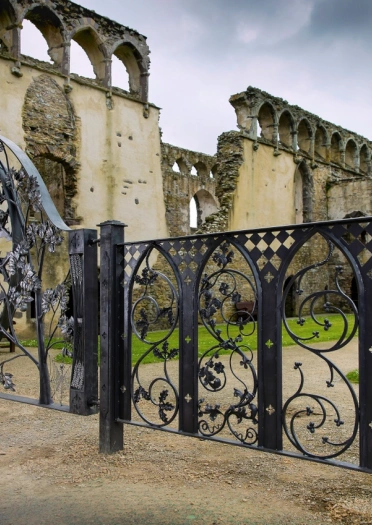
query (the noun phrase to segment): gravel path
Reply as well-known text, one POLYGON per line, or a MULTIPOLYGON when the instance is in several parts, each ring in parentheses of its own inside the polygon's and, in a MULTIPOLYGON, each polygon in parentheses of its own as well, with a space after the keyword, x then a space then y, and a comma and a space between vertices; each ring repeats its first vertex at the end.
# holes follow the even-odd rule
MULTIPOLYGON (((130 426, 125 427, 125 450, 109 457, 97 454, 98 416, 85 418, 32 406, 0 400, 0 525, 68 524, 77 525, 130 525, 134 524, 161 525, 203 524, 208 525, 272 524, 372 524, 372 475, 228 445, 130 426)), ((284 351, 285 396, 297 389, 298 379, 292 365, 299 355, 298 348, 291 348, 284 351)), ((17 393, 31 393, 29 363, 19 358, 17 366, 17 393)), ((334 357, 345 372, 355 367, 357 348, 354 343, 334 357)), ((300 356, 307 374, 311 373, 313 388, 320 375, 319 362, 304 354, 300 356)), ((154 370, 154 365, 146 365, 149 376, 154 370)), ((353 461, 355 450, 346 459, 353 461)), ((337 399, 337 383, 334 390, 337 399)))

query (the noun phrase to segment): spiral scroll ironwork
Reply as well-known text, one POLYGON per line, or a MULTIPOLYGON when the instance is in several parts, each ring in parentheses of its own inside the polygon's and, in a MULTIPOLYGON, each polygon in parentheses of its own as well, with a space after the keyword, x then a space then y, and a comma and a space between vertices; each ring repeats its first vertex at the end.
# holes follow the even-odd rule
POLYGON ((258 412, 255 400, 258 386, 257 376, 253 361, 253 352, 249 345, 243 340, 254 333, 256 329, 255 314, 257 310, 257 294, 253 278, 237 269, 231 268, 234 258, 234 252, 228 242, 224 242, 213 254, 212 261, 218 268, 209 275, 204 273, 199 292, 199 315, 204 326, 218 343, 206 351, 200 356, 198 370, 199 382, 205 393, 205 397, 200 398, 198 405, 199 417, 198 428, 201 435, 208 436, 219 434, 225 429, 242 443, 252 445, 257 442, 258 434, 256 427, 258 422, 258 412), (217 394, 222 391, 220 403, 212 403, 210 393, 217 394), (221 352, 230 354, 226 366, 221 358, 221 352), (244 294, 254 300, 242 302, 244 294), (227 389, 232 379, 236 383, 232 389, 227 389), (238 304, 247 305, 241 310, 236 309, 238 304), (243 429, 243 421, 251 423, 243 429), (230 405, 226 407, 226 399, 231 400, 230 405), (221 320, 222 326, 217 324, 217 317, 221 320))
POLYGON ((170 425, 177 416, 179 408, 179 395, 177 387, 169 372, 169 362, 173 359, 177 358, 179 353, 178 344, 173 347, 171 337, 178 323, 179 309, 179 297, 176 286, 165 274, 152 268, 150 262, 150 258, 153 250, 149 249, 145 261, 145 265, 141 272, 135 275, 134 281, 139 287, 138 297, 134 302, 131 312, 131 322, 132 330, 137 338, 147 349, 142 354, 135 364, 132 373, 132 388, 131 393, 134 406, 140 417, 148 424, 159 427, 170 425), (163 362, 163 375, 154 377, 145 385, 141 379, 141 366, 150 354, 159 362, 163 362), (147 402, 142 409, 143 402, 147 402))
POLYGON ((351 384, 339 368, 329 358, 327 354, 344 348, 354 337, 358 328, 358 312, 353 300, 341 289, 340 280, 344 268, 341 264, 334 267, 333 287, 310 293, 302 299, 304 293, 302 284, 308 272, 320 269, 328 264, 334 254, 335 247, 331 241, 326 239, 328 250, 326 257, 321 262, 310 265, 300 270, 289 281, 283 290, 282 307, 282 315, 284 327, 294 342, 320 359, 328 371, 328 375, 324 382, 327 392, 335 387, 341 388, 341 383, 350 397, 354 414, 353 418, 348 414, 348 426, 352 428, 347 432, 340 410, 332 400, 330 394, 306 392, 305 387, 305 368, 300 361, 294 364, 294 368, 299 374, 299 385, 295 393, 287 399, 283 407, 283 428, 290 442, 305 455, 322 459, 334 458, 345 452, 354 442, 358 429, 359 406, 357 397, 351 384), (303 330, 310 323, 312 327, 307 335, 296 333, 290 328, 285 312, 286 299, 292 288, 300 299, 297 324, 303 330), (326 316, 332 313, 339 316, 343 326, 339 337, 321 349, 315 345, 320 329, 331 331, 333 322, 326 316), (346 315, 345 310, 351 313, 351 317, 346 315), (313 438, 320 436, 319 442, 313 438), (303 316, 308 310, 309 316, 303 316), (338 438, 333 437, 338 432, 338 438), (318 450, 319 444, 323 450, 318 450))

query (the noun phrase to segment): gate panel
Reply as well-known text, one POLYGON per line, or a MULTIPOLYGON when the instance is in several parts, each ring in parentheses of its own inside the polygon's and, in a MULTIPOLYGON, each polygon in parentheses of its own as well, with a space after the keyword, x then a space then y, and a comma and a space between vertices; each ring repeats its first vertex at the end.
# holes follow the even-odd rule
MULTIPOLYGON (((338 456, 344 460, 353 461, 359 438, 360 448, 359 468, 372 469, 372 396, 366 373, 372 373, 372 332, 366 327, 366 314, 370 315, 372 272, 372 229, 370 217, 349 220, 300 225, 125 244, 123 254, 126 323, 124 329, 126 371, 122 377, 129 378, 130 358, 135 336, 147 349, 133 365, 131 392, 136 409, 146 401, 156 407, 158 422, 144 416, 142 421, 153 428, 167 428, 179 410, 179 432, 225 441, 229 438, 242 445, 327 462, 338 456), (359 396, 348 380, 338 356, 355 335, 359 329, 359 364, 360 379, 359 396), (142 386, 139 373, 146 356, 155 352, 165 366, 162 378, 169 388, 166 395, 164 387, 153 397, 150 392, 161 381, 157 375, 148 386, 142 386), (156 309, 156 318, 169 316, 168 332, 160 337, 150 331, 149 315, 141 303, 146 302, 156 309), (151 289, 157 278, 167 283, 172 308, 153 299, 151 289), (289 351, 295 356, 292 371, 282 369, 282 337, 296 345, 289 351), (179 384, 167 379, 168 362, 179 359, 179 384), (319 364, 315 378, 309 378, 307 373, 309 357, 319 364), (209 333, 210 341, 203 348, 199 335, 201 329, 209 333), (159 266, 149 254, 159 252, 166 262, 159 266), (334 313, 340 317, 342 325, 338 333, 333 326, 334 313), (328 336, 321 348, 314 344, 323 333, 328 336), (178 331, 178 344, 166 345, 178 331), (179 326, 174 325, 176 302, 179 316, 179 326), (288 321, 286 308, 298 317, 288 321), (339 395, 337 403, 332 400, 332 392, 339 395), (251 331, 258 335, 256 341, 249 337, 251 331), (167 405, 170 391, 175 399, 167 405)), ((134 422, 128 409, 117 421, 134 422)), ((126 384, 119 397, 128 395, 126 384)))

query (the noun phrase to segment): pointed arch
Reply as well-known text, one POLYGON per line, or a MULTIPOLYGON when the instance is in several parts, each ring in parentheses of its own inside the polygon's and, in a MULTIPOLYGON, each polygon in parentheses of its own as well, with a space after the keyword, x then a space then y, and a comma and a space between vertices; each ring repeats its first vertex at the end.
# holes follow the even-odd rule
POLYGON ((368 174, 370 172, 371 158, 371 153, 367 145, 365 144, 364 143, 360 149, 359 156, 360 168, 360 172, 364 174, 368 174))
POLYGON ((38 29, 48 44, 48 54, 53 62, 57 65, 61 65, 63 60, 64 46, 63 47, 64 39, 64 29, 63 24, 59 16, 47 5, 43 4, 44 5, 38 5, 32 6, 23 13, 23 20, 28 20, 38 29))
POLYGON ((257 119, 261 130, 261 137, 268 140, 272 142, 275 140, 274 133, 274 129, 276 121, 276 114, 274 109, 272 105, 268 102, 264 102, 261 106, 259 110, 257 119))
POLYGON ((339 132, 335 132, 332 134, 331 141, 330 158, 331 162, 335 163, 336 164, 341 165, 341 154, 343 147, 342 137, 341 136, 339 132))
POLYGON ((345 166, 350 169, 355 170, 356 170, 359 165, 359 155, 358 148, 356 143, 353 139, 349 139, 346 144, 345 153, 345 166))
POLYGON ((79 27, 71 36, 71 40, 74 40, 85 52, 88 57, 90 62, 92 65, 94 73, 98 82, 104 85, 107 78, 106 66, 108 61, 106 49, 101 38, 95 29, 90 26, 85 26, 83 27, 79 27))
POLYGON ((298 147, 301 151, 306 153, 310 153, 311 146, 311 142, 313 137, 313 131, 310 124, 308 120, 304 118, 299 123, 297 129, 297 137, 298 147))
POLYGON ((143 63, 143 57, 136 47, 130 42, 124 40, 118 43, 114 49, 112 54, 116 56, 123 64, 128 74, 129 80, 129 89, 131 94, 139 97, 143 101, 147 101, 148 83, 148 75, 146 66, 143 63))
POLYGON ((329 142, 328 139, 328 134, 326 130, 323 126, 319 126, 316 130, 315 137, 315 142, 314 149, 315 157, 316 157, 323 160, 327 160, 328 155, 327 154, 327 150, 329 142))
POLYGON ((293 117, 288 110, 284 110, 280 116, 279 121, 278 129, 279 133, 279 139, 282 146, 289 148, 293 148, 293 138, 295 131, 295 125, 293 117))

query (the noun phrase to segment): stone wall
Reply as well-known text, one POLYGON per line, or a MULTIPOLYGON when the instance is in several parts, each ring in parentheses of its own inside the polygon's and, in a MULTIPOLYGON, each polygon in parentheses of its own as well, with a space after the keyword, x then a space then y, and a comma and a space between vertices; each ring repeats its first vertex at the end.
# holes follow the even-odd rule
POLYGON ((190 202, 193 197, 196 201, 197 215, 197 227, 201 228, 208 223, 210 217, 219 207, 219 200, 216 194, 216 157, 176 147, 162 142, 161 148, 162 156, 163 190, 163 194, 166 210, 166 218, 169 235, 174 236, 187 235, 193 232, 190 226, 190 202))

